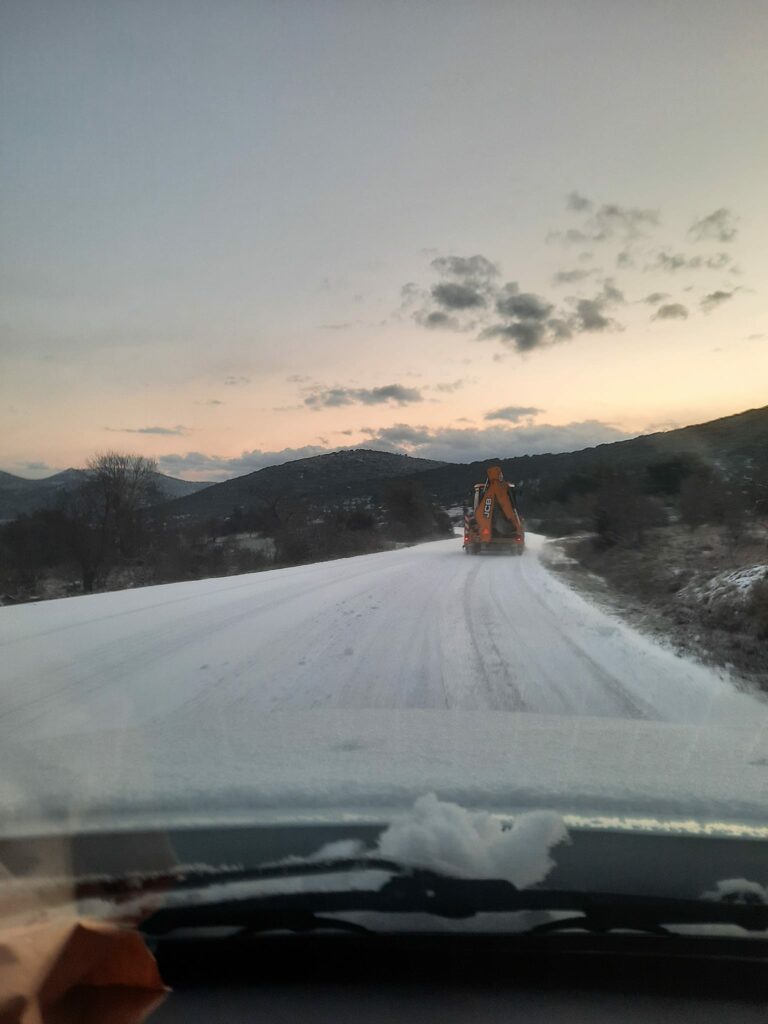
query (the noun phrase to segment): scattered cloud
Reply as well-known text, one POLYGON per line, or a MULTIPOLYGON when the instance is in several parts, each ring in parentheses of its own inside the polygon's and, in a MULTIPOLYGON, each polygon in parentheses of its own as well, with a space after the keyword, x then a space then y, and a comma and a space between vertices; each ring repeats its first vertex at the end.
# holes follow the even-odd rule
POLYGON ((688 234, 694 241, 708 241, 712 240, 722 243, 728 243, 734 241, 738 232, 738 218, 729 210, 723 207, 716 210, 712 213, 694 222, 689 229, 688 234))
POLYGON ((433 428, 400 424, 380 430, 367 429, 370 447, 398 451, 420 457, 452 462, 467 462, 529 454, 571 451, 624 439, 633 436, 599 420, 586 420, 562 425, 551 424, 511 426, 498 425, 481 428, 433 428))
POLYGON ((689 316, 687 307, 679 303, 662 304, 651 317, 652 320, 667 319, 685 319, 689 316))
POLYGON ((673 273, 680 270, 704 269, 721 270, 725 268, 731 260, 729 253, 719 252, 706 257, 700 256, 689 256, 683 253, 676 253, 661 249, 656 255, 654 261, 642 268, 646 271, 663 271, 673 273))
POLYGON ((643 299, 641 301, 650 305, 657 305, 665 299, 669 297, 668 293, 658 292, 652 292, 643 299))
POLYGON ((337 323, 333 323, 323 324, 321 326, 322 329, 327 330, 338 331, 345 330, 353 326, 353 322, 341 322, 337 323))
POLYGON ((31 460, 23 460, 12 463, 13 467, 10 471, 14 474, 20 474, 29 478, 37 479, 44 478, 58 472, 57 468, 52 467, 47 463, 43 461, 31 460))
POLYGON ((315 410, 323 408, 346 406, 356 404, 371 405, 392 403, 398 405, 420 402, 424 400, 420 390, 415 388, 409 388, 399 384, 392 384, 371 389, 338 387, 324 388, 314 388, 304 400, 305 405, 315 410))
POLYGON ((616 259, 616 267, 619 269, 629 269, 635 267, 635 259, 632 253, 628 250, 624 249, 617 254, 616 259))
POLYGON ((218 406, 224 404, 221 400, 215 399, 207 399, 209 400, 196 401, 194 404, 198 405, 209 406, 218 406))
POLYGON ((704 296, 700 301, 700 305, 704 313, 709 313, 733 297, 739 289, 737 288, 730 291, 721 290, 717 290, 704 296))
MULTIPOLYGON (((177 477, 218 481, 253 472, 267 467, 340 450, 363 447, 406 454, 443 461, 466 462, 531 454, 577 450, 634 436, 599 420, 585 420, 561 425, 542 424, 538 425, 434 428, 422 425, 398 424, 379 429, 363 428, 360 432, 367 438, 364 442, 333 448, 315 445, 271 451, 257 449, 246 451, 235 457, 211 455, 195 451, 161 456, 158 460, 161 471, 177 477)), ((348 436, 355 432, 343 431, 348 436)))
POLYGON ((243 376, 229 376, 225 378, 223 383, 227 386, 241 386, 250 383, 250 378, 243 376))
POLYGON ((622 291, 617 287, 612 279, 606 279, 600 292, 590 299, 582 299, 574 298, 570 301, 575 304, 575 312, 566 320, 566 325, 572 333, 599 333, 610 330, 618 331, 623 329, 621 325, 609 315, 609 310, 618 305, 625 304, 626 300, 622 291))
POLYGON ((123 428, 105 427, 104 429, 110 432, 129 433, 147 435, 170 436, 182 436, 189 433, 189 428, 182 425, 178 425, 174 427, 150 426, 135 428, 123 428))
POLYGON ((747 336, 747 340, 761 340, 766 338, 766 334, 761 332, 753 333, 747 336))
POLYGON ((660 222, 660 216, 658 210, 624 206, 614 203, 607 203, 596 206, 591 200, 572 191, 566 198, 566 207, 570 212, 584 215, 580 227, 550 232, 547 241, 559 241, 567 245, 604 242, 612 240, 631 241, 644 236, 650 230, 658 226, 660 222))
POLYGON ((308 376, 300 374, 292 374, 287 377, 286 381, 290 383, 297 383, 301 384, 308 383, 312 379, 308 376))
POLYGON ((161 472, 174 476, 202 480, 219 481, 246 474, 271 466, 327 453, 329 449, 314 444, 297 448, 287 448, 277 451, 264 451, 257 449, 242 452, 240 456, 230 458, 193 451, 182 454, 171 454, 158 457, 158 464, 161 472))
POLYGON ((452 393, 464 387, 465 383, 465 379, 458 379, 452 382, 437 383, 434 387, 435 390, 443 393, 452 393))
POLYGON ((487 412, 484 417, 485 420, 505 420, 511 422, 517 422, 522 419, 539 414, 545 410, 534 407, 512 406, 508 406, 487 412))
POLYGON ((566 196, 566 208, 571 211, 580 212, 591 210, 593 206, 592 201, 575 191, 573 191, 566 196))
POLYGON ((570 284, 577 283, 586 279, 598 272, 596 268, 590 269, 575 269, 563 271, 559 271, 554 274, 552 280, 554 285, 570 284))

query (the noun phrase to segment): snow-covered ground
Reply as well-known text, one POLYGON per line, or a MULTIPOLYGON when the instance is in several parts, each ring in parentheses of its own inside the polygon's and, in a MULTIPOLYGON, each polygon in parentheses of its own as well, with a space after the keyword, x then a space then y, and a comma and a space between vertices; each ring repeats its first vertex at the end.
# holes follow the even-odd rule
POLYGON ((54 815, 70 827, 141 820, 199 820, 330 807, 363 808, 408 803, 427 789, 468 804, 505 808, 545 806, 586 813, 681 815, 762 822, 768 817, 768 704, 736 691, 726 677, 665 650, 594 607, 549 573, 538 557, 544 540, 530 535, 524 558, 464 557, 458 538, 391 552, 250 575, 163 586, 0 609, 0 820, 8 830, 54 815))

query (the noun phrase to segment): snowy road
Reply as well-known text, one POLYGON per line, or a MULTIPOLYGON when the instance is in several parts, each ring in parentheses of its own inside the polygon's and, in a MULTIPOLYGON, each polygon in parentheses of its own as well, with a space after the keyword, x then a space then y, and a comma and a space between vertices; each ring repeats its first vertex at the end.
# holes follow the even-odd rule
POLYGON ((747 720, 756 711, 753 700, 737 693, 715 672, 671 654, 586 602, 552 575, 539 560, 543 539, 532 537, 524 558, 464 557, 457 539, 397 551, 245 576, 172 585, 1 609, 0 640, 4 672, 0 696, 0 737, 63 733, 140 724, 170 715, 217 713, 246 704, 266 711, 297 709, 394 709, 415 708, 510 711, 692 722, 747 720))
POLYGON ((0 609, 0 832, 56 827, 68 830, 269 818, 305 813, 388 813, 430 790, 468 806, 499 808, 553 807, 570 812, 757 822, 765 829, 765 795, 768 778, 768 704, 739 692, 720 674, 670 653, 588 603, 551 574, 538 558, 545 541, 532 536, 524 558, 463 556, 458 538, 397 551, 245 576, 178 584, 0 609))

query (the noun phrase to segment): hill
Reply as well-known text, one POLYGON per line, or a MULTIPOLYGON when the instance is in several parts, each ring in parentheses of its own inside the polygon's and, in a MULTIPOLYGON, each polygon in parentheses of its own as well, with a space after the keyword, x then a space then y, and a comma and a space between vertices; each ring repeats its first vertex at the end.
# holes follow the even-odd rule
POLYGON ((287 491, 318 500, 335 501, 379 496, 386 482, 398 476, 417 480, 434 500, 445 505, 460 503, 470 491, 474 483, 483 480, 489 463, 501 464, 506 478, 521 485, 521 494, 574 476, 608 468, 619 472, 638 473, 659 462, 679 458, 694 458, 729 473, 768 472, 768 406, 700 424, 566 453, 499 458, 490 453, 487 459, 471 463, 445 463, 365 449, 335 452, 271 467, 215 485, 166 505, 163 511, 192 518, 227 515, 236 507, 247 508, 287 491))
MULTIPOLYGON (((21 514, 27 514, 43 508, 54 507, 62 497, 80 485, 85 477, 85 470, 71 468, 46 478, 38 479, 27 479, 0 470, 0 521, 12 519, 21 514)), ((193 493, 211 485, 205 482, 194 482, 182 480, 158 473, 153 475, 160 493, 160 500, 165 501, 193 493)))
POLYGON ((227 515, 236 507, 248 508, 287 491, 311 498, 337 502, 370 494, 385 480, 417 474, 444 466, 441 462, 392 453, 361 449, 334 452, 268 467, 209 487, 205 490, 170 503, 163 508, 170 514, 198 518, 227 515))
POLYGON ((417 478, 433 498, 442 503, 460 502, 470 491, 474 483, 484 480, 487 466, 492 463, 501 465, 506 478, 525 488, 526 484, 554 484, 577 474, 588 474, 600 468, 629 473, 644 471, 646 467, 670 459, 689 458, 716 467, 727 475, 768 474, 768 406, 703 423, 567 453, 533 455, 502 459, 491 456, 484 460, 467 464, 449 464, 418 474, 417 478))

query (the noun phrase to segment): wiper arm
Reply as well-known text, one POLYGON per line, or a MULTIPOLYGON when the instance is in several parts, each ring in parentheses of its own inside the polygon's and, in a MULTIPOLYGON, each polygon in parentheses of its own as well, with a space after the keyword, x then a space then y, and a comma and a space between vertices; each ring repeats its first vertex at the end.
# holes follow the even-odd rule
POLYGON ((317 875, 344 874, 356 871, 378 871, 390 874, 400 874, 405 870, 401 863, 383 858, 362 855, 357 857, 337 858, 328 861, 296 859, 249 868, 190 868, 182 866, 170 872, 144 873, 116 878, 105 878, 97 876, 83 877, 77 880, 75 889, 76 897, 80 899, 91 897, 134 897, 146 892, 171 890, 176 891, 197 890, 210 885, 267 881, 283 878, 309 877, 317 875))
MULTIPOLYGON (((750 931, 768 930, 768 905, 735 904, 710 901, 600 893, 531 889, 520 890, 506 880, 452 878, 429 870, 404 868, 389 861, 363 857, 340 861, 276 866, 247 872, 245 877, 258 879, 361 870, 383 870, 398 873, 377 890, 348 890, 273 894, 170 907, 157 911, 142 927, 148 934, 158 935, 184 927, 232 926, 255 932, 275 929, 304 930, 322 915, 354 912, 427 914, 451 919, 467 919, 481 913, 510 913, 522 911, 574 911, 582 916, 554 923, 542 930, 571 927, 598 932, 620 929, 662 933, 666 924, 734 924, 750 931)), ((207 875, 207 881, 219 882, 221 877, 207 875)))

